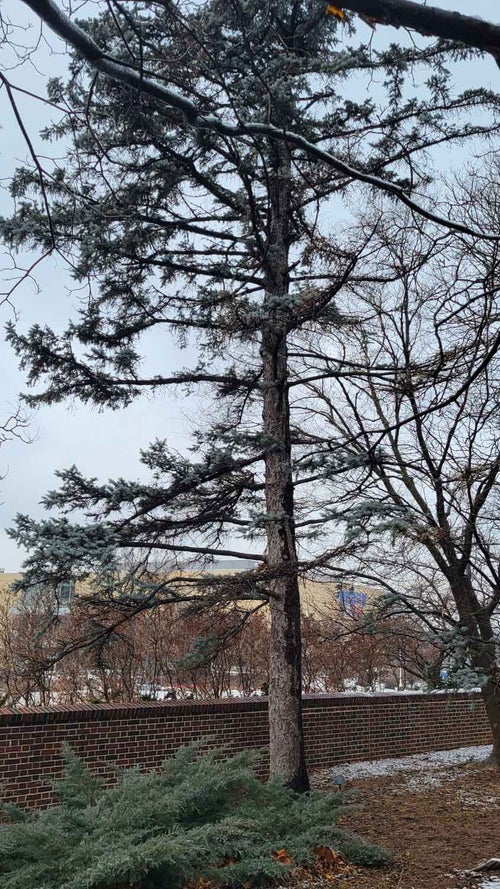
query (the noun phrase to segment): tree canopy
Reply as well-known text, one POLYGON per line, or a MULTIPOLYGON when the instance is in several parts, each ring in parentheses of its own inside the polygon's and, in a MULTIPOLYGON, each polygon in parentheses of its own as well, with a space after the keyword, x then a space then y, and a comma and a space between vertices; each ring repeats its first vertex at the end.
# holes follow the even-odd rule
MULTIPOLYGON (((0 222, 0 235, 12 249, 57 250, 69 265, 80 292, 80 307, 63 331, 36 324, 26 331, 11 323, 8 336, 35 391, 26 396, 30 405, 76 399, 117 410, 146 391, 158 394, 168 386, 205 388, 206 412, 200 419, 191 454, 175 453, 164 440, 154 442, 140 454, 149 481, 88 479, 74 466, 60 472, 61 487, 43 501, 58 516, 39 522, 19 516, 15 538, 30 550, 24 583, 55 585, 70 576, 94 578, 94 590, 84 606, 114 607, 115 623, 166 602, 206 605, 242 599, 269 603, 271 618, 270 699, 271 769, 298 790, 308 788, 301 728, 300 574, 315 571, 358 544, 343 540, 334 529, 334 515, 318 517, 318 498, 340 476, 356 468, 370 478, 374 455, 322 434, 308 408, 312 380, 365 373, 357 357, 340 352, 325 363, 322 336, 331 330, 358 331, 359 323, 351 308, 352 288, 384 287, 420 268, 429 256, 417 250, 406 257, 403 270, 387 268, 379 235, 386 213, 407 211, 408 226, 439 226, 440 239, 458 232, 471 243, 497 243, 497 230, 478 229, 468 207, 448 204, 430 163, 433 149, 472 137, 493 139, 498 129, 498 95, 484 89, 456 91, 446 66, 450 52, 463 59, 470 51, 436 42, 424 48, 392 46, 380 53, 363 44, 341 44, 339 19, 305 0, 280 0, 269 7, 256 0, 214 0, 193 9, 189 3, 101 5, 94 18, 74 24, 53 4, 40 4, 74 37, 69 78, 50 81, 47 95, 59 116, 44 132, 47 140, 62 140, 64 160, 18 169, 11 186, 16 211, 0 222), (164 333, 166 351, 173 336, 197 346, 198 362, 173 374, 147 365, 150 332, 164 333), (254 556, 260 567, 244 575, 216 579, 205 571, 213 554, 254 556), (373 207, 368 222, 357 226, 352 209, 360 196, 373 207), (356 89, 356 76, 382 80, 378 93, 356 89), (180 569, 187 554, 199 560, 200 578, 180 569), (138 553, 130 571, 120 570, 120 553, 138 553), (423 87, 415 91, 412 80, 417 71, 423 87), (169 560, 159 571, 158 559, 168 554, 169 560)), ((395 373, 384 359, 369 371, 373 378, 395 373)), ((449 372, 446 361, 437 369, 440 378, 449 372)))

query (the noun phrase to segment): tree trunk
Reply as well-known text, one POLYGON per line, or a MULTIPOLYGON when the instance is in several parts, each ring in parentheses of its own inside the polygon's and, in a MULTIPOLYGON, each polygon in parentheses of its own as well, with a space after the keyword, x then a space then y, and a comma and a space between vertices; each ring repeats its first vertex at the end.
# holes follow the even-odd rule
POLYGON ((497 649, 490 616, 485 609, 481 608, 475 595, 470 576, 467 572, 460 580, 452 584, 452 590, 460 617, 462 626, 466 629, 469 635, 472 665, 488 677, 481 690, 481 694, 484 702, 491 730, 493 745, 489 760, 500 765, 500 673, 497 657, 497 649))
POLYGON ((269 718, 270 732, 270 774, 281 774, 289 786, 298 791, 309 790, 305 761, 302 724, 300 603, 293 515, 293 496, 288 399, 286 384, 286 335, 267 334, 263 336, 262 351, 264 381, 274 377, 273 385, 266 386, 264 394, 264 434, 276 443, 266 451, 267 566, 274 576, 270 582, 270 613, 271 619, 270 642, 269 718))
POLYGON ((281 775, 292 789, 302 793, 309 789, 304 750, 302 715, 302 699, 300 603, 294 521, 294 504, 291 459, 290 420, 288 389, 287 337, 290 313, 286 298, 289 284, 288 249, 290 158, 285 147, 279 146, 273 159, 274 172, 269 189, 268 253, 266 259, 266 287, 261 348, 263 399, 263 432, 266 443, 265 469, 267 553, 267 567, 270 573, 270 667, 269 690, 270 776, 281 775))
POLYGON ((489 761, 500 766, 500 680, 498 676, 490 678, 482 688, 481 693, 485 706, 492 734, 493 745, 489 761))

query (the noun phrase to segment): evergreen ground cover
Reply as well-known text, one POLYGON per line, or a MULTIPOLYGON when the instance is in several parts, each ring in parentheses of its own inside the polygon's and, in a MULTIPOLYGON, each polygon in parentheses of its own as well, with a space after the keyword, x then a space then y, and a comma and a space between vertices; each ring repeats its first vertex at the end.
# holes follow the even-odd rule
POLYGON ((387 853, 335 825, 344 803, 340 793, 295 794, 277 779, 263 784, 254 775, 255 755, 246 753, 224 759, 216 752, 200 754, 194 748, 183 748, 157 772, 140 773, 137 769, 119 772, 115 786, 108 788, 70 751, 66 751, 65 777, 56 786, 61 804, 40 813, 27 813, 9 806, 10 822, 0 827, 0 888, 5 889, 168 889, 182 886, 190 880, 204 878, 225 886, 259 885, 285 877, 290 868, 275 854, 284 848, 293 864, 309 861, 317 844, 325 844, 345 854, 353 863, 379 865, 388 862, 387 853))

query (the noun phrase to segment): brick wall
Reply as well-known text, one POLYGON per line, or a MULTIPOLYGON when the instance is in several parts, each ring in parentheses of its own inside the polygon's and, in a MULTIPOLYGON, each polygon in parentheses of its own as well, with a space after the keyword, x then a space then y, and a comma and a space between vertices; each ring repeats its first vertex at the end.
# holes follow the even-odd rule
MULTIPOLYGON (((173 702, 99 706, 71 709, 64 707, 0 709, 0 783, 3 799, 27 806, 47 805, 52 800, 50 780, 61 774, 61 746, 66 742, 95 769, 104 775, 109 775, 111 766, 137 766, 148 769, 156 767, 178 747, 208 736, 212 745, 229 744, 233 750, 265 747, 268 740, 267 703, 263 698, 209 702, 173 702)), ((490 735, 483 704, 478 694, 431 695, 307 696, 303 702, 307 760, 310 769, 326 767, 342 762, 489 743, 490 735)))

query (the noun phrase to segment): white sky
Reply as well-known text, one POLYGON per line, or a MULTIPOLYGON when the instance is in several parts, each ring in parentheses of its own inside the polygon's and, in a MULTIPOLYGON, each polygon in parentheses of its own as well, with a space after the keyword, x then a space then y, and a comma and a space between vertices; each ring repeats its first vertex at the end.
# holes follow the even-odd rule
MULTIPOLYGON (((39 502, 44 493, 55 486, 54 470, 75 464, 86 474, 104 479, 121 475, 127 478, 137 478, 139 473, 138 452, 156 437, 167 438, 171 446, 183 452, 189 444, 189 428, 201 406, 190 399, 189 404, 170 393, 151 400, 142 397, 126 410, 99 412, 83 405, 44 407, 33 416, 29 434, 36 439, 28 445, 15 440, 5 443, 0 450, 0 474, 4 476, 0 486, 0 566, 9 571, 20 570, 23 555, 2 530, 10 525, 16 513, 20 511, 41 518, 42 512, 39 502)), ((28 284, 16 292, 15 305, 21 327, 26 327, 35 322, 62 326, 76 300, 68 292, 69 279, 62 265, 51 259, 36 271, 37 288, 28 284)), ((42 41, 35 57, 36 67, 30 63, 9 73, 16 84, 38 92, 47 77, 64 73, 65 62, 62 44, 50 35, 51 52, 42 41)), ((26 159, 26 148, 7 101, 4 91, 0 91, 0 120, 2 124, 0 147, 0 182, 4 186, 14 168, 26 159)), ((0 420, 9 413, 24 385, 23 376, 8 345, 2 342, 0 346, 0 420)), ((457 69, 458 89, 482 85, 497 90, 500 86, 500 71, 490 57, 463 63, 457 69)), ((469 0, 436 0, 435 5, 495 21, 500 19, 499 0, 476 0, 472 8, 469 0)), ((153 335, 149 350, 151 358, 162 356, 162 369, 178 369, 190 363, 189 352, 181 352, 171 343, 153 335)), ((32 138, 36 140, 37 131, 47 123, 47 110, 43 105, 27 100, 20 104, 32 138)), ((0 0, 3 12, 18 24, 30 23, 30 12, 17 0, 0 0)), ((373 36, 374 49, 398 38, 398 33, 381 27, 373 36)), ((0 191, 0 213, 9 211, 9 199, 5 191, 0 191)), ((4 324, 13 314, 7 305, 0 308, 0 324, 4 324)), ((4 52, 0 62, 3 69, 11 67, 13 59, 4 52)), ((36 41, 36 25, 23 41, 30 44, 36 41)), ((458 163, 461 156, 454 150, 454 164, 458 163)), ((0 267, 6 268, 3 258, 0 267)))

